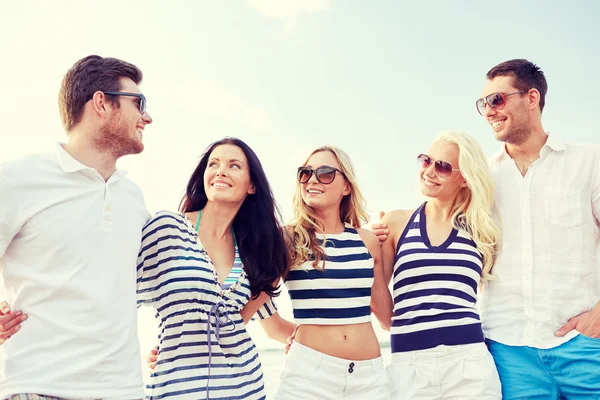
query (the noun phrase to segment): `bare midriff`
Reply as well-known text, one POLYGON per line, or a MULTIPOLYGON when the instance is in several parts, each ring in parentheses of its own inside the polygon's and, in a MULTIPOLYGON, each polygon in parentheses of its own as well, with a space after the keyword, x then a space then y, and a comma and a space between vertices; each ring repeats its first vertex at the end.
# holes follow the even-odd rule
POLYGON ((294 340, 301 344, 319 352, 335 357, 344 359, 357 361, 373 359, 381 355, 379 343, 374 331, 371 322, 366 323, 345 325, 301 325, 298 329, 294 340))

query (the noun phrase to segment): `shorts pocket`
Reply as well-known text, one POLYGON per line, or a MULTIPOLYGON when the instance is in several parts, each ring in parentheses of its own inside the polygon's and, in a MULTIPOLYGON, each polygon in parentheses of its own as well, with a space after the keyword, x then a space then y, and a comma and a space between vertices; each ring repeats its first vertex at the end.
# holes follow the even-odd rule
POLYGON ((588 342, 594 343, 600 346, 600 338, 596 338, 587 336, 580 332, 578 332, 579 334, 577 337, 588 342))
POLYGON ((470 380, 486 380, 490 376, 496 374, 496 369, 495 364, 485 344, 481 343, 480 345, 474 345, 465 352, 463 364, 463 378, 470 380))
POLYGON ((546 220, 558 226, 565 228, 569 228, 580 225, 582 222, 581 193, 580 188, 568 187, 549 186, 545 188, 544 198, 545 202, 544 204, 545 208, 544 213, 546 220))

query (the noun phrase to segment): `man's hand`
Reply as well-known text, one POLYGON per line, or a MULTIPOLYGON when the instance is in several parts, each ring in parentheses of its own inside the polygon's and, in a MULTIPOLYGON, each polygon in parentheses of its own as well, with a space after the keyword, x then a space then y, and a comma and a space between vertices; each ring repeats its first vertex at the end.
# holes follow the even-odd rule
POLYGON ((2 344, 7 340, 19 330, 22 322, 26 320, 28 316, 20 311, 12 312, 7 302, 4 301, 0 303, 0 344, 2 344))
MULTIPOLYGON (((386 240, 389 234, 389 232, 388 228, 386 224, 378 223, 374 223, 371 228, 372 232, 376 235, 380 243, 386 240)), ((385 212, 380 210, 379 215, 379 219, 381 220, 385 214, 385 212)))
POLYGON ((585 336, 593 338, 600 338, 600 301, 591 311, 580 314, 572 318, 554 334, 557 336, 562 337, 574 329, 585 336))

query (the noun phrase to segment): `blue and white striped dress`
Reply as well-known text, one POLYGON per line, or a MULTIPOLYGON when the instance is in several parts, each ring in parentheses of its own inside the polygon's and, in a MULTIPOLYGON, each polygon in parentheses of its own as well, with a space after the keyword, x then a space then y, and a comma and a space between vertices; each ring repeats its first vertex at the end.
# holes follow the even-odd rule
POLYGON ((210 399, 265 399, 262 369, 256 347, 247 332, 240 311, 250 298, 250 287, 246 273, 242 270, 236 281, 226 288, 220 285, 214 268, 191 223, 184 215, 170 212, 158 212, 143 228, 142 248, 139 255, 137 268, 138 304, 147 304, 155 308, 160 330, 158 362, 147 387, 150 399, 206 399, 208 384, 210 399))
MULTIPOLYGON (((292 302, 294 318, 297 324, 336 325, 353 324, 370 322, 371 318, 370 304, 371 296, 371 290, 374 280, 374 261, 356 229, 346 224, 344 232, 340 234, 327 234, 324 248, 326 257, 324 270, 315 269, 312 265, 312 261, 308 261, 298 266, 292 267, 284 279, 292 302)), ((324 240, 324 235, 316 234, 317 239, 324 240)))
POLYGON ((391 347, 393 353, 428 349, 443 345, 459 345, 483 342, 484 338, 478 313, 476 309, 477 288, 482 272, 482 257, 467 231, 453 229, 447 240, 439 246, 432 246, 426 233, 425 203, 414 212, 397 244, 393 280, 394 312, 391 330, 391 347))

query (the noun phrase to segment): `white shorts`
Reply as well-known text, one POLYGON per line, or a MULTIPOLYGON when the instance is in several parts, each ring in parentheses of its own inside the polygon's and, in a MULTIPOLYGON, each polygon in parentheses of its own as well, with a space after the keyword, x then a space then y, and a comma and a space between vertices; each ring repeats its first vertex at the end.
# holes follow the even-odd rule
POLYGON ((392 361, 388 368, 388 377, 391 383, 391 400, 442 399, 460 399, 497 400, 501 399, 501 386, 495 364, 484 342, 466 345, 446 346, 441 346, 431 349, 397 353, 392 354, 392 361))
POLYGON ((371 360, 355 361, 343 359, 326 355, 294 341, 288 354, 284 369, 281 374, 279 390, 275 398, 279 400, 340 400, 344 399, 369 400, 387 400, 389 396, 389 387, 385 368, 381 357, 371 360))

